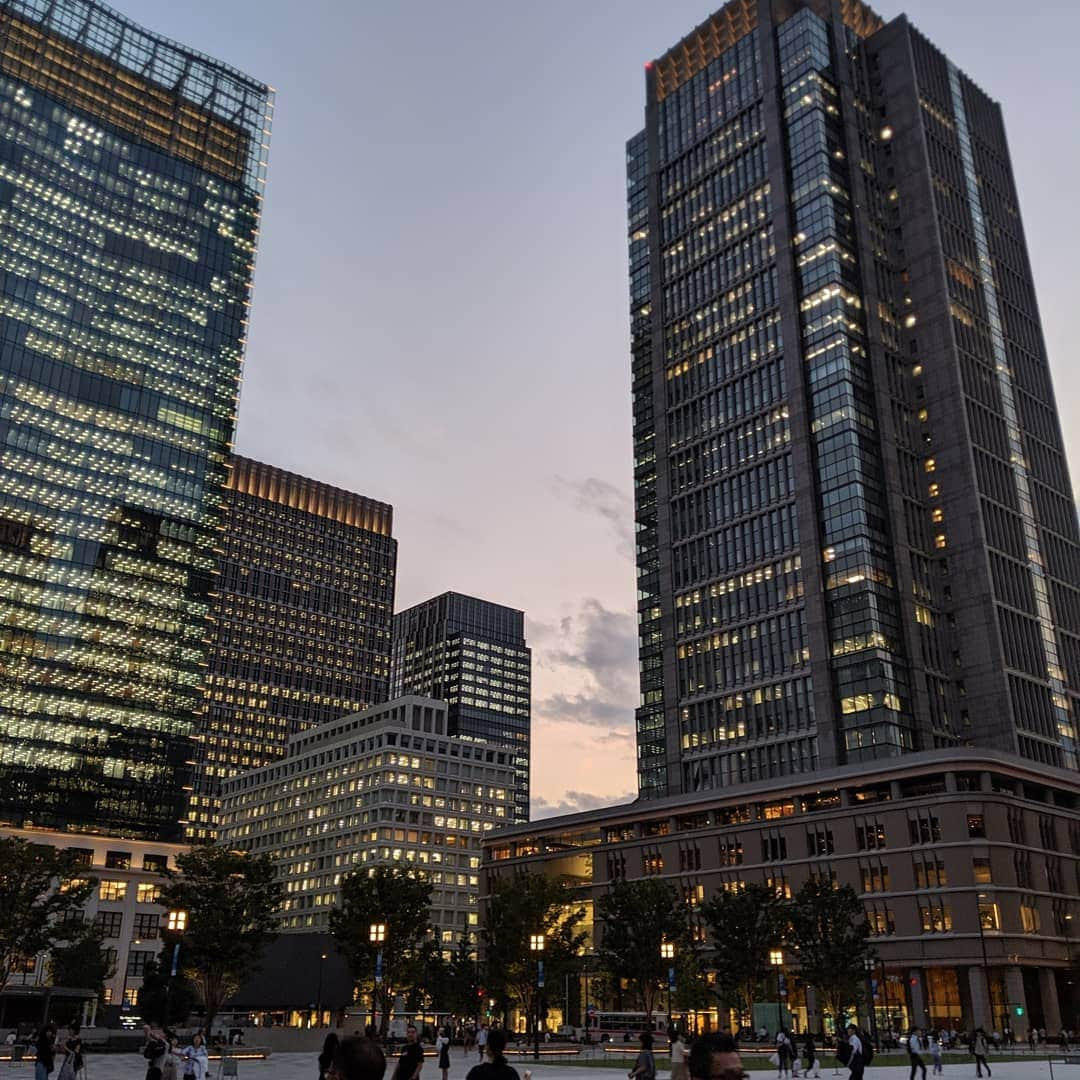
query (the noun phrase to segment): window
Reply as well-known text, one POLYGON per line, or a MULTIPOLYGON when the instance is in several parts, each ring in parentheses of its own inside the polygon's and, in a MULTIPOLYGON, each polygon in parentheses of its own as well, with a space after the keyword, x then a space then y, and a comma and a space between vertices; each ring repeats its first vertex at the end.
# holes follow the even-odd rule
POLYGON ((857 847, 861 850, 877 850, 884 849, 887 845, 885 827, 879 822, 875 821, 857 825, 856 830, 857 847))
POLYGON ((991 866, 990 858, 973 858, 972 862, 973 868, 973 879, 976 884, 987 884, 992 883, 991 866))
POLYGON ((832 832, 828 829, 807 830, 807 852, 810 857, 834 855, 834 841, 832 832))
POLYGON ((105 867, 108 869, 121 869, 125 870, 130 869, 131 859, 131 853, 124 851, 107 851, 105 861, 105 867))
POLYGON ((1019 906, 1021 926, 1024 933, 1031 934, 1039 934, 1041 927, 1041 920, 1036 898, 1031 896, 1023 896, 1019 906))
POLYGON ((861 867, 862 891, 866 893, 884 892, 890 890, 890 880, 888 867, 881 863, 864 865, 861 867))
POLYGON ((643 851, 642 860, 643 867, 642 871, 644 876, 650 876, 662 874, 664 870, 664 861, 663 856, 658 852, 653 850, 644 852, 643 851))
POLYGON ((158 938, 160 925, 160 916, 156 914, 136 913, 134 924, 134 939, 139 940, 154 940, 158 938))
POLYGON ((127 882, 115 880, 101 880, 99 884, 99 900, 104 901, 123 901, 126 897, 127 882))
POLYGON ((986 838, 986 833, 984 816, 981 814, 969 814, 967 817, 968 838, 986 838))
POLYGON ((875 908, 868 911, 867 916, 871 936, 882 936, 895 934, 895 924, 892 910, 887 908, 875 908))
POLYGON ((128 953, 127 964, 127 975, 130 976, 140 977, 144 975, 148 963, 153 959, 154 955, 152 951, 133 950, 128 953))
POLYGON ((762 861, 779 861, 787 858, 786 838, 781 835, 764 835, 762 839, 762 861))
POLYGON ((160 900, 161 886, 156 883, 144 882, 137 883, 137 894, 136 898, 138 903, 156 903, 160 900))
POLYGON ((728 836, 720 840, 719 847, 721 865, 741 865, 743 861, 743 845, 737 836, 728 836))
POLYGON ((915 860, 912 865, 917 889, 939 888, 947 886, 947 878, 944 863, 939 860, 930 861, 926 860, 915 860))
POLYGON ((68 855, 72 857, 76 865, 84 867, 90 867, 93 863, 93 850, 82 848, 67 848, 68 855))
POLYGON ((1000 929, 1000 924, 998 906, 995 902, 980 900, 978 906, 978 914, 980 926, 983 931, 991 930, 996 931, 1000 929))
POLYGON ((142 869, 158 872, 164 871, 167 867, 167 856, 156 854, 143 854, 142 869))
POLYGON ((914 844, 940 842, 941 838, 940 824, 936 816, 920 814, 919 816, 909 819, 910 842, 914 844))
POLYGON ((695 846, 680 848, 680 871, 687 872, 701 869, 701 856, 700 849, 695 846))
POLYGON ((100 910, 95 917, 95 926, 105 938, 120 938, 122 930, 123 911, 100 910))
POLYGON ((938 903, 931 903, 927 904, 920 904, 920 916, 923 933, 931 933, 948 932, 952 930, 952 915, 950 906, 938 903))

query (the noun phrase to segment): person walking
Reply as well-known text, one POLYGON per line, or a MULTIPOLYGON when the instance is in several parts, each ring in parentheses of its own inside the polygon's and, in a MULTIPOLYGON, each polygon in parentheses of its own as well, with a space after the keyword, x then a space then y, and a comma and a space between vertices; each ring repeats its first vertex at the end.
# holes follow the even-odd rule
POLYGON ((847 1064, 849 1071, 850 1080, 862 1080, 866 1062, 865 1051, 857 1027, 852 1024, 847 1027, 849 1054, 847 1064))
MULTIPOLYGON (((192 1037, 190 1045, 184 1049, 182 1057, 183 1067, 183 1080, 206 1080, 209 1069, 208 1053, 203 1035, 198 1032, 192 1037)), ((336 1034, 334 1038, 336 1047, 336 1034)))
POLYGON ((47 1080, 55 1065, 57 1027, 55 1023, 50 1020, 39 1032, 35 1041, 35 1080, 47 1080))
POLYGON ((942 1048, 940 1040, 936 1038, 931 1034, 929 1038, 929 1047, 933 1065, 933 1074, 936 1076, 943 1074, 942 1055, 942 1048))
POLYGON ((777 1033, 776 1039, 777 1075, 778 1080, 782 1077, 791 1075, 793 1059, 793 1048, 790 1040, 785 1030, 781 1028, 777 1033))
POLYGON ((56 1052, 63 1056, 63 1061, 57 1073, 57 1080, 75 1080, 76 1073, 82 1067, 81 1054, 82 1043, 79 1034, 80 1029, 77 1022, 72 1021, 68 1026, 62 1037, 58 1038, 56 1045, 56 1052))
POLYGON ((383 1080, 386 1066, 385 1054, 373 1038, 356 1036, 347 1038, 335 1043, 333 1054, 326 1071, 327 1080, 383 1080))
MULTIPOLYGON (((473 1067, 467 1075, 466 1080, 520 1080, 519 1073, 507 1063, 504 1053, 507 1040, 506 1032, 497 1028, 489 1031, 485 1043, 487 1060, 473 1067)), ((530 1080, 532 1074, 527 1070, 525 1074, 526 1080, 530 1080)))
POLYGON ((419 1041, 417 1028, 411 1022, 406 1029, 406 1043, 400 1056, 394 1074, 394 1080, 419 1080, 420 1073, 423 1066, 424 1053, 419 1041))
POLYGON ((815 1078, 820 1077, 820 1062, 817 1056, 817 1051, 812 1034, 807 1032, 804 1039, 803 1048, 804 1076, 809 1077, 812 1069, 815 1078))
POLYGON ((671 1080, 688 1080, 688 1071, 686 1062, 687 1048, 680 1031, 676 1030, 673 1034, 670 1049, 671 1073, 671 1080))
POLYGON ((976 1064, 976 1077, 982 1077, 982 1068, 986 1067, 986 1073, 989 1078, 992 1074, 987 1060, 988 1050, 988 1042, 984 1031, 980 1026, 973 1034, 971 1042, 971 1048, 976 1064))
POLYGON ((448 1075, 450 1067, 450 1051, 451 1041, 449 1027, 443 1027, 440 1031, 435 1043, 435 1048, 438 1055, 438 1066, 442 1074, 442 1080, 448 1080, 448 1075))
POLYGON ((628 1074, 629 1080, 656 1080, 656 1068, 655 1059, 652 1051, 653 1039, 651 1033, 645 1032, 640 1035, 640 1049, 632 1069, 628 1074))
POLYGON ((482 1063, 485 1056, 486 1046, 490 1033, 487 1024, 482 1024, 477 1033, 476 1042, 479 1056, 482 1063))
POLYGON ((910 1069, 909 1080, 915 1080, 916 1074, 921 1069, 922 1080, 926 1080, 926 1067, 922 1056, 926 1049, 921 1029, 915 1027, 909 1032, 908 1049, 910 1069))

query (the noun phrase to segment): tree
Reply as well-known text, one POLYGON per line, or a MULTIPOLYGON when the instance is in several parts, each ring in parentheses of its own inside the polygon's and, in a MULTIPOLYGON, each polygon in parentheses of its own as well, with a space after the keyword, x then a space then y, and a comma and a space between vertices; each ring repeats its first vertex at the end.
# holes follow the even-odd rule
POLYGON ((800 889, 790 905, 789 942, 797 955, 802 979, 816 990, 820 1005, 839 1023, 848 1008, 857 1006, 861 999, 866 962, 873 955, 864 906, 855 891, 848 885, 835 889, 830 882, 810 879, 800 889))
POLYGON ((374 868, 354 871, 341 880, 341 905, 330 913, 329 928, 355 979, 371 989, 373 1005, 381 1012, 381 1033, 385 1038, 393 1003, 397 994, 408 986, 417 969, 413 961, 420 956, 430 928, 430 883, 415 871, 391 866, 379 866, 374 868), (382 952, 382 983, 375 983, 376 960, 382 952), (382 927, 382 940, 373 940, 372 927, 382 927))
POLYGON ((77 924, 77 933, 68 942, 53 946, 50 957, 50 974, 53 985, 72 988, 90 989, 102 995, 105 982, 115 974, 115 963, 103 947, 103 935, 92 923, 82 922, 77 924))
POLYGON ((669 967, 677 967, 678 957, 692 955, 695 951, 687 905, 671 883, 656 879, 645 879, 634 881, 618 881, 598 901, 597 914, 601 929, 598 953, 601 965, 613 981, 625 981, 627 987, 650 1021, 667 981, 669 967), (661 955, 664 944, 672 945, 672 957, 661 955))
POLYGON ((166 910, 187 912, 186 928, 180 933, 166 929, 162 934, 167 950, 179 940, 183 951, 185 977, 189 979, 205 1009, 204 1027, 209 1031, 221 1006, 256 968, 265 946, 276 937, 276 913, 282 898, 281 886, 275 879, 275 867, 270 857, 229 850, 213 845, 202 845, 176 856, 176 869, 162 871, 169 882, 163 887, 160 902, 166 910))
POLYGON ((511 878, 495 878, 491 884, 483 936, 485 941, 486 987, 502 1002, 504 1018, 510 1001, 516 1002, 530 1019, 536 1016, 537 962, 543 960, 546 981, 559 986, 564 976, 579 965, 578 956, 587 937, 578 928, 585 915, 584 909, 571 897, 566 881, 541 874, 527 873, 511 878), (539 935, 543 936, 543 952, 530 949, 530 940, 539 935))
POLYGON ((198 996, 191 982, 183 975, 183 959, 176 978, 171 976, 171 948, 165 947, 157 958, 147 963, 142 982, 137 995, 137 1005, 140 1014, 145 1018, 166 1026, 183 1024, 196 1004, 198 996))
POLYGON ((0 990, 5 986, 17 961, 71 940, 82 932, 81 919, 70 919, 69 915, 79 911, 92 892, 95 880, 83 877, 83 868, 73 853, 15 838, 0 838, 0 990))
POLYGON ((713 961, 716 972, 717 993, 726 1004, 733 1006, 753 1023, 753 1012, 759 989, 768 972, 770 951, 778 947, 783 939, 787 916, 784 903, 772 887, 757 883, 749 883, 736 891, 721 890, 700 906, 701 914, 710 928, 714 948, 713 961))

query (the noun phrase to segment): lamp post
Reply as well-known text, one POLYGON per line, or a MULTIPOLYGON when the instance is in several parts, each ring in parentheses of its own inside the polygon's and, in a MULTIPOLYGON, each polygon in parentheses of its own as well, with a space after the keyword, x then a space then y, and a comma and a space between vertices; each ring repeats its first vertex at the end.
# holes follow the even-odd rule
MULTIPOLYGON (((992 1014, 988 959, 982 908, 982 902, 987 899, 987 893, 979 892, 977 896, 977 919, 982 959, 982 965, 986 997, 986 1008, 990 1021, 991 1029, 994 1025, 994 1019, 992 1014)), ((976 1018, 976 1027, 978 1023, 976 1018)))
POLYGON ((318 974, 317 1009, 317 1027, 323 1027, 322 1014, 323 970, 324 963, 327 958, 327 953, 321 953, 318 974))
POLYGON ((868 955, 864 959, 864 964, 869 994, 869 1013, 870 1033, 872 1045, 878 1045, 878 1037, 876 1011, 876 995, 873 975, 875 966, 874 959, 868 955))
POLYGON ((673 942, 662 941, 660 945, 660 955, 663 960, 669 961, 667 976, 667 1029, 670 1042, 673 1031, 672 1002, 672 993, 675 982, 675 968, 673 963, 675 956, 675 946, 673 942))
POLYGON ((779 949, 772 949, 769 953, 769 963, 776 969, 777 979, 777 1034, 783 1028, 782 1006, 781 998, 782 994, 782 984, 783 974, 782 970, 783 960, 783 952, 779 949))
POLYGON ((534 1013, 534 1060, 539 1060, 540 997, 544 986, 544 976, 542 956, 545 944, 545 934, 530 934, 529 950, 537 956, 537 974, 536 999, 534 1013))
MULTIPOLYGON (((186 930, 188 918, 188 911, 181 909, 169 910, 166 919, 166 929, 168 933, 182 937, 186 930)), ((172 953, 169 981, 167 985, 164 1023, 170 1023, 171 996, 174 980, 177 974, 180 949, 180 940, 176 940, 172 953)))
POLYGON ((1073 961, 1071 932, 1073 916, 1071 912, 1067 912, 1064 916, 1066 947, 1067 978, 1068 996, 1067 1007, 1071 1009, 1075 999, 1074 990, 1073 961))
POLYGON ((385 923, 370 923, 369 936, 370 942, 377 947, 374 983, 372 993, 372 1027, 376 1028, 376 1005, 378 989, 382 985, 383 975, 383 955, 382 948, 386 940, 387 928, 385 923))

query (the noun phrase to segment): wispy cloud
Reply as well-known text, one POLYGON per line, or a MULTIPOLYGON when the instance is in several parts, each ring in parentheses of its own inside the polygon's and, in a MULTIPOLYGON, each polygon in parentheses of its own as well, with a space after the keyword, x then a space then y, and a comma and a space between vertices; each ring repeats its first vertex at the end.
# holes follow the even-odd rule
POLYGON ((594 477, 587 477, 577 482, 557 475, 552 479, 555 494, 577 508, 599 516, 607 523, 616 541, 618 554, 629 561, 634 559, 634 524, 633 499, 630 493, 604 480, 594 477))
POLYGON ((562 797, 554 801, 534 797, 531 802, 531 817, 537 819, 576 813, 601 807, 630 802, 635 797, 631 792, 612 797, 603 796, 572 790, 566 790, 562 797))

